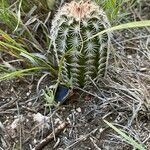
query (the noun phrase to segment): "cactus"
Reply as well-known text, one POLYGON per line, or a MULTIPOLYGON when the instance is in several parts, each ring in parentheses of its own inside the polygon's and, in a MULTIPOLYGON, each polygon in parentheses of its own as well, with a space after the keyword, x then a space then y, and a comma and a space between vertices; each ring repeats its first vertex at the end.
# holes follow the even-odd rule
POLYGON ((60 65, 61 58, 65 55, 64 59, 61 72, 61 77, 64 84, 72 80, 73 86, 83 86, 88 83, 89 79, 101 78, 105 75, 106 71, 109 44, 110 42, 110 33, 105 34, 101 35, 91 38, 91 37, 100 32, 110 27, 109 22, 104 12, 96 3, 89 1, 84 2, 84 1, 77 2, 73 1, 65 4, 57 13, 54 18, 52 22, 52 26, 50 35, 52 40, 53 50, 57 64, 60 65), (65 56, 68 51, 71 50, 69 54, 65 56))

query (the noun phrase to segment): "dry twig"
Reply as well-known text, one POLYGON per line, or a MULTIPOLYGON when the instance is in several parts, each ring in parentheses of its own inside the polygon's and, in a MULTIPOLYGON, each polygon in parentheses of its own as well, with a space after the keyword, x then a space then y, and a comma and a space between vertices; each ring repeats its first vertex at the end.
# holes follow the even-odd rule
MULTIPOLYGON (((46 146, 50 141, 54 139, 54 134, 52 133, 50 134, 44 139, 34 148, 31 150, 40 150, 46 146)), ((55 135, 57 135, 66 128, 67 124, 65 121, 64 123, 63 123, 56 128, 55 131, 55 135)))

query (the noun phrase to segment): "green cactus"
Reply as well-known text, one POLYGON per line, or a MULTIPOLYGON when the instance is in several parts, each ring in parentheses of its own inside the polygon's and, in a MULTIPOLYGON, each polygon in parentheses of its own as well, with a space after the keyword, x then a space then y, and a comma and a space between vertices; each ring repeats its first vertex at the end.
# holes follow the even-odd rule
POLYGON ((58 12, 54 18, 52 24, 51 32, 51 36, 53 47, 53 51, 58 65, 59 67, 61 58, 65 55, 62 67, 61 74, 62 79, 65 84, 72 79, 73 86, 83 86, 88 83, 89 77, 93 79, 100 78, 104 76, 106 72, 107 61, 108 55, 108 50, 110 42, 110 33, 105 34, 91 38, 93 35, 110 27, 109 22, 104 12, 96 3, 88 1, 84 2, 82 1, 78 2, 72 1, 72 2, 65 4, 58 12), (68 56, 64 54, 71 50, 68 56))

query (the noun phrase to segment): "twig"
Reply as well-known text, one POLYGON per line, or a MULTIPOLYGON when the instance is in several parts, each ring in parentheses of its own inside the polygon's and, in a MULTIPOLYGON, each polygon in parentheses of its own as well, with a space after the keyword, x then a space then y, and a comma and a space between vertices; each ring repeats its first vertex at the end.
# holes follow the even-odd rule
POLYGON ((19 141, 19 146, 20 150, 22 149, 22 127, 21 118, 22 120, 20 113, 20 109, 18 103, 16 101, 16 105, 18 113, 18 117, 20 121, 19 122, 19 136, 20 134, 19 141))
POLYGON ((102 149, 98 147, 96 143, 95 143, 93 138, 90 137, 90 139, 96 149, 96 150, 100 150, 102 149))
POLYGON ((76 144, 81 141, 87 138, 92 134, 94 133, 99 129, 97 128, 93 130, 89 133, 80 137, 75 140, 75 142, 70 145, 63 150, 68 150, 76 144))
POLYGON ((28 107, 24 106, 22 106, 22 109, 28 112, 37 113, 37 111, 28 107))
POLYGON ((13 106, 14 104, 15 106, 15 102, 19 99, 16 98, 14 99, 13 99, 9 102, 5 104, 0 107, 0 111, 4 110, 5 109, 13 106))
MULTIPOLYGON (((52 132, 54 140, 55 141, 56 141, 55 128, 54 129, 53 117, 52 118, 53 115, 51 115, 51 123, 53 132, 52 132)), ((52 109, 50 107, 50 113, 52 114, 52 109)))
MULTIPOLYGON (((34 148, 31 150, 42 150, 50 141, 54 139, 54 135, 53 132, 50 134, 44 139, 34 148)), ((55 135, 57 135, 66 128, 67 124, 65 121, 64 123, 63 123, 56 128, 55 131, 55 135)))

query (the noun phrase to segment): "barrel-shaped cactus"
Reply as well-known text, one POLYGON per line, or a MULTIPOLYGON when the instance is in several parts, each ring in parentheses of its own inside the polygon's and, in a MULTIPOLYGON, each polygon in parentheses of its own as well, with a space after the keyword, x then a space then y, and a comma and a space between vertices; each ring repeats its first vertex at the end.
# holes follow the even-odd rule
POLYGON ((58 66, 59 66, 63 56, 65 56, 62 65, 61 76, 64 83, 68 83, 71 78, 73 86, 84 86, 89 80, 89 76, 91 79, 100 78, 105 75, 106 71, 108 52, 110 41, 110 34, 108 33, 101 35, 93 36, 109 27, 110 27, 108 20, 104 12, 96 3, 88 1, 84 2, 83 1, 79 2, 74 1, 66 4, 58 11, 53 20, 52 24, 51 33, 51 37, 53 46, 53 50, 58 66), (70 54, 65 55, 68 51, 70 54))

